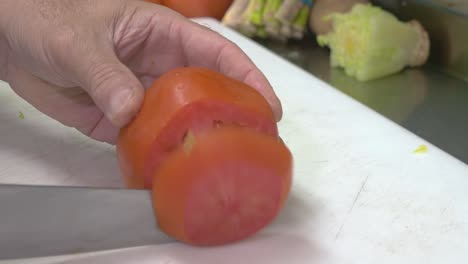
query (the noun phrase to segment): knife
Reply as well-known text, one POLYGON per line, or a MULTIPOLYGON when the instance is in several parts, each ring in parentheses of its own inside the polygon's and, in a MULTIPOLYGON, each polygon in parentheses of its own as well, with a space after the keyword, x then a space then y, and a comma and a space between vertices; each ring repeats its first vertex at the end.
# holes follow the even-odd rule
POLYGON ((109 189, 75 187, 12 185, 0 185, 0 260, 52 256, 81 253, 95 251, 174 242, 174 240, 158 229, 149 190, 109 189))

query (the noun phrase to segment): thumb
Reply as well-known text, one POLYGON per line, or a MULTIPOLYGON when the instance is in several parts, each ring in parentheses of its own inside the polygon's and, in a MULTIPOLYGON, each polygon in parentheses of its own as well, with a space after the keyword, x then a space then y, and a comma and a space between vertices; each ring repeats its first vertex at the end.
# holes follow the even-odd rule
POLYGON ((136 77, 116 56, 113 52, 107 52, 107 54, 101 52, 93 55, 91 59, 80 59, 81 63, 77 68, 78 82, 82 87, 91 97, 95 103, 101 110, 109 121, 115 126, 120 128, 128 123, 132 119, 139 109, 143 101, 144 93, 144 89, 141 83, 136 77))

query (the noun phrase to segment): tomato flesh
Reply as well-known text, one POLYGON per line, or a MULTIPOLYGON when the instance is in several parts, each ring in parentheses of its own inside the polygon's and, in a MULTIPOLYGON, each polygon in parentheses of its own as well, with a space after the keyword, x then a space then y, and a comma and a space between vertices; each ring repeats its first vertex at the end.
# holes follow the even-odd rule
POLYGON ((274 219, 282 207, 290 189, 292 160, 290 152, 281 141, 273 137, 256 133, 250 130, 233 127, 222 127, 211 130, 199 135, 189 153, 181 147, 169 155, 154 175, 153 196, 155 210, 159 225, 165 232, 178 239, 187 243, 200 246, 220 245, 244 239, 254 234, 264 227, 274 219))
POLYGON ((268 118, 264 118, 252 115, 248 112, 228 105, 210 101, 201 101, 186 106, 177 113, 154 141, 147 158, 145 172, 145 188, 151 188, 152 182, 152 175, 154 171, 164 160, 167 155, 182 144, 183 138, 189 130, 196 135, 200 134, 210 129, 221 126, 233 126, 244 127, 260 133, 266 134, 275 137, 278 133, 277 128, 268 118))
POLYGON ((251 236, 272 220, 279 209, 280 201, 281 178, 266 168, 261 168, 247 162, 237 161, 226 161, 217 165, 195 184, 187 202, 187 208, 185 212, 186 223, 185 224, 186 236, 190 243, 201 245, 219 245, 237 241, 251 236))

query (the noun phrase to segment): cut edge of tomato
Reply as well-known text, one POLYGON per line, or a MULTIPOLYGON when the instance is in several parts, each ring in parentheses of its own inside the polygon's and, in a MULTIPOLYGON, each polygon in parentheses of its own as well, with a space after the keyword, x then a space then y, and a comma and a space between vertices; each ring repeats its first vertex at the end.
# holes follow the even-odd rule
POLYGON ((204 100, 200 100, 184 106, 166 125, 152 143, 145 163, 144 178, 144 188, 150 189, 152 185, 152 176, 158 167, 171 152, 182 146, 184 139, 189 131, 195 135, 220 127, 233 126, 243 128, 274 137, 278 137, 278 129, 275 121, 265 116, 238 107, 234 105, 204 100), (176 137, 176 140, 170 140, 176 137))
POLYGON ((185 212, 185 232, 188 243, 200 246, 206 246, 221 245, 243 240, 255 234, 272 221, 279 212, 281 205, 281 177, 265 168, 260 167, 248 162, 243 165, 228 163, 217 165, 218 170, 230 167, 227 172, 213 171, 199 178, 187 199, 187 206, 185 212), (249 171, 241 171, 245 166, 249 167, 249 171))
POLYGON ((154 178, 160 179, 153 187, 153 200, 155 204, 155 212, 161 228, 171 236, 185 243, 197 246, 213 246, 231 243, 245 239, 253 235, 272 222, 278 214, 283 206, 289 191, 292 174, 292 156, 286 146, 279 140, 275 143, 274 139, 250 131, 232 127, 228 128, 223 128, 212 130, 198 138, 194 144, 189 154, 182 148, 177 150, 169 156, 161 169, 154 173, 154 178), (243 156, 262 156, 256 161, 243 156), (248 141, 246 146, 237 142, 243 138, 248 141), (286 164, 277 163, 273 160, 282 160, 286 164), (263 148, 269 145, 268 150, 275 150, 270 152, 263 148), (211 160, 214 156, 216 161, 211 160))

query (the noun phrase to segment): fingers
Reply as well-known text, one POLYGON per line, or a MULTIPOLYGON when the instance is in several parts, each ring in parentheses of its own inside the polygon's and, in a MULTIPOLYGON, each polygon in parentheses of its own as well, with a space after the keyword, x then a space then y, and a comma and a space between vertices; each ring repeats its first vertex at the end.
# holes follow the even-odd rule
POLYGON ((123 64, 118 59, 111 49, 107 50, 104 49, 99 52, 83 56, 74 63, 77 81, 88 93, 110 122, 117 127, 121 127, 127 124, 137 112, 142 104, 144 93, 144 89, 141 83, 129 69, 123 64))
POLYGON ((205 66, 218 71, 230 77, 241 81, 251 86, 260 92, 270 104, 278 121, 282 118, 282 109, 281 104, 272 87, 264 75, 244 52, 236 45, 219 34, 202 26, 185 26, 180 27, 180 38, 188 64, 205 66))
POLYGON ((65 88, 54 85, 32 75, 19 68, 12 67, 10 71, 10 85, 18 95, 30 103, 38 110, 56 120, 66 126, 72 127, 96 140, 113 144, 116 139, 118 130, 114 127, 110 125, 110 123, 103 115, 86 93, 82 90, 77 88, 65 88))
POLYGON ((165 72, 175 67, 194 66, 206 67, 248 84, 261 93, 270 104, 277 120, 281 120, 282 112, 281 104, 268 80, 244 52, 236 45, 216 32, 189 20, 167 9, 154 5, 140 3, 139 15, 134 17, 122 30, 117 30, 118 41, 117 50, 120 50, 119 57, 124 58, 131 57, 128 64, 133 70, 141 75, 157 78, 165 72), (136 43, 142 43, 138 51, 132 49, 136 43), (134 56, 128 56, 129 52, 134 56))
POLYGON ((238 47, 226 42, 220 50, 217 56, 217 68, 222 72, 251 86, 260 92, 270 104, 275 114, 276 119, 279 121, 282 116, 282 109, 281 104, 272 87, 264 75, 238 47))

